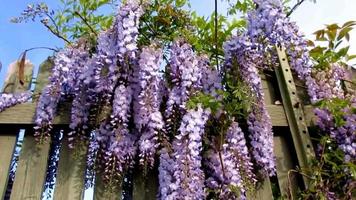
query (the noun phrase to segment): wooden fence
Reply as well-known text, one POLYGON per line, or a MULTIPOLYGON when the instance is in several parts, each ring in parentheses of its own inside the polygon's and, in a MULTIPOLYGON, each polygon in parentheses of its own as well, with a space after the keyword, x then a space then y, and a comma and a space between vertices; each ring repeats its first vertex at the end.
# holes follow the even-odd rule
MULTIPOLYGON (((256 193, 247 195, 249 199, 270 200, 276 197, 276 193, 283 196, 290 194, 294 197, 300 188, 308 187, 308 179, 292 172, 293 169, 307 167, 314 154, 313 148, 308 131, 308 127, 313 121, 312 107, 305 105, 300 99, 300 91, 304 91, 303 87, 296 85, 291 72, 284 50, 278 48, 278 54, 280 61, 280 66, 275 68, 272 76, 263 76, 263 83, 268 111, 271 117, 275 135, 274 140, 275 146, 274 150, 277 160, 277 176, 271 179, 267 179, 257 186, 256 193), (272 188, 277 188, 277 193, 272 188)), ((8 183, 10 166, 20 129, 26 129, 20 154, 18 158, 17 167, 9 199, 14 200, 34 199, 39 200, 43 194, 51 142, 39 145, 35 141, 32 128, 36 102, 30 102, 7 109, 0 114, 0 197, 4 199, 8 183)), ((54 193, 54 200, 75 200, 83 199, 84 192, 85 162, 88 148, 84 145, 73 152, 68 147, 66 138, 63 138, 60 150, 54 193)), ((148 200, 156 198, 158 183, 156 171, 144 178, 139 171, 133 171, 133 189, 128 191, 134 200, 148 200)), ((94 188, 94 200, 101 200, 121 199, 122 191, 107 192, 98 174, 94 188)), ((16 73, 6 84, 8 85, 5 92, 18 92, 27 90, 31 84, 32 70, 26 70, 26 85, 19 85, 16 73)), ((40 92, 47 83, 52 64, 48 61, 42 64, 36 80, 35 93, 40 92)), ((69 110, 63 110, 54 120, 55 126, 65 127, 69 122, 69 110)))

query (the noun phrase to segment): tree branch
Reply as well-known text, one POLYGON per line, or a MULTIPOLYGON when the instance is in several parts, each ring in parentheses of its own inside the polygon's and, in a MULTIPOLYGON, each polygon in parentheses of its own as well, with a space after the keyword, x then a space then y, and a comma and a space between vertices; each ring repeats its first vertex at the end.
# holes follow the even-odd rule
POLYGON ((96 31, 95 31, 93 27, 89 24, 88 20, 78 12, 76 11, 73 13, 78 16, 79 16, 80 19, 88 26, 92 33, 94 33, 97 37, 98 35, 96 31))
POLYGON ((286 16, 289 17, 301 4, 305 2, 305 0, 298 0, 297 2, 287 14, 286 16))
POLYGON ((59 38, 63 40, 68 44, 71 44, 71 42, 63 36, 57 31, 55 31, 47 24, 43 22, 41 23, 53 34, 59 38))
POLYGON ((51 50, 57 52, 58 52, 58 49, 56 49, 48 47, 32 47, 34 48, 30 48, 25 50, 26 52, 29 51, 37 49, 44 49, 51 50))

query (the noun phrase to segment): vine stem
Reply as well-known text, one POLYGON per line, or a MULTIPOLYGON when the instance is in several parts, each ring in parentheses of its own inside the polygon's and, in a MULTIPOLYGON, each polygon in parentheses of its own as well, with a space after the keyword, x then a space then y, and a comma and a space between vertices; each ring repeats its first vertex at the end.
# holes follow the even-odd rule
POLYGON ((305 0, 298 0, 298 1, 287 14, 286 17, 289 17, 301 4, 305 2, 305 0))
POLYGON ((78 16, 79 16, 79 17, 88 27, 91 31, 91 32, 95 34, 95 36, 98 36, 97 32, 95 31, 93 27, 89 24, 88 20, 84 17, 77 11, 75 11, 74 14, 78 16))
POLYGON ((42 22, 43 25, 53 34, 59 38, 63 40, 68 44, 71 45, 72 43, 58 32, 54 31, 50 26, 45 23, 42 22))

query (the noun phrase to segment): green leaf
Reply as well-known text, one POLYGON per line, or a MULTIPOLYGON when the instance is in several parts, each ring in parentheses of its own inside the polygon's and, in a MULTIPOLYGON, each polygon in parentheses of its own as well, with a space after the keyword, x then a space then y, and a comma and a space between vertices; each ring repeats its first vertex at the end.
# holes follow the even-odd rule
POLYGON ((347 61, 348 61, 352 60, 356 58, 356 54, 352 55, 348 55, 347 57, 347 61))
POLYGON ((346 56, 350 47, 351 46, 346 46, 348 47, 345 47, 341 49, 337 52, 337 56, 340 58, 346 56))
POLYGON ((188 2, 185 0, 176 0, 176 6, 178 7, 182 7, 188 2))
POLYGON ((340 40, 346 36, 353 28, 351 27, 345 27, 347 28, 343 28, 340 32, 337 38, 337 40, 340 40))
POLYGON ((333 30, 331 31, 339 29, 340 27, 335 23, 333 24, 327 25, 327 29, 329 30, 333 30))
POLYGON ((356 25, 356 21, 349 21, 345 23, 344 23, 342 27, 343 28, 352 26, 356 25))

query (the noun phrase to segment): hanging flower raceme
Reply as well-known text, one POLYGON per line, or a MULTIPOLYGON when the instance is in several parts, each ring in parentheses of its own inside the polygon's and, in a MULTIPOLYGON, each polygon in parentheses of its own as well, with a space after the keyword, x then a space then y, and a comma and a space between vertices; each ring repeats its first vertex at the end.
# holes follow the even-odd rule
POLYGON ((248 186, 254 185, 256 182, 256 178, 252 171, 253 169, 253 165, 250 158, 244 134, 236 122, 232 122, 225 136, 225 141, 222 145, 221 149, 213 148, 207 153, 207 158, 205 163, 208 168, 207 174, 210 174, 206 181, 207 186, 211 189, 217 191, 218 195, 220 199, 246 199, 245 193, 248 186))
POLYGON ((201 72, 202 72, 201 79, 202 90, 205 94, 209 94, 217 100, 222 100, 222 96, 217 92, 223 90, 222 84, 222 80, 219 73, 217 69, 213 68, 209 63, 209 58, 205 55, 203 55, 198 57, 198 67, 201 72))
POLYGON ((248 21, 247 34, 250 40, 262 55, 264 55, 264 64, 257 67, 269 67, 273 66, 273 63, 278 63, 276 56, 275 46, 278 45, 285 47, 287 52, 292 69, 294 69, 298 76, 303 80, 310 76, 312 66, 310 60, 307 47, 307 43, 302 34, 295 23, 291 22, 284 12, 282 2, 279 0, 269 0, 265 1, 259 0, 254 0, 257 5, 257 9, 249 12, 248 17, 248 21))
POLYGON ((154 159, 158 145, 158 135, 160 131, 162 131, 164 124, 160 108, 162 97, 160 88, 162 83, 161 78, 159 75, 159 71, 162 58, 162 51, 152 45, 151 46, 143 48, 140 55, 138 77, 138 83, 139 93, 136 102, 134 105, 135 113, 134 115, 136 127, 141 135, 138 143, 140 152, 140 163, 143 165, 147 165, 152 168, 154 164, 154 159))
MULTIPOLYGON (((333 109, 327 108, 317 108, 313 111, 317 117, 317 125, 324 131, 330 134, 331 138, 335 140, 339 147, 345 154, 345 158, 344 158, 346 162, 352 162, 356 160, 356 115, 355 111, 356 105, 356 97, 352 95, 351 97, 343 100, 345 103, 337 109, 344 115, 340 116, 334 116, 334 114, 339 115, 336 113, 332 113, 333 109), (338 119, 335 118, 338 117, 338 119)), ((340 99, 329 99, 328 102, 333 103, 333 101, 340 101, 340 99)))
MULTIPOLYGON (((167 199, 205 199, 204 181, 205 177, 201 166, 202 160, 202 140, 205 129, 205 125, 210 115, 210 110, 204 109, 199 104, 196 109, 187 110, 189 111, 184 115, 179 130, 179 134, 175 138, 173 142, 173 153, 170 158, 174 160, 173 172, 174 182, 170 183, 169 188, 171 189, 167 199)), ((160 188, 165 188, 167 187, 161 184, 160 188)), ((169 162, 168 160, 163 162, 169 162)))
POLYGON ((22 93, 17 93, 13 94, 9 93, 10 94, 5 93, 1 93, 0 96, 0 112, 4 111, 5 109, 13 106, 19 104, 27 102, 32 96, 32 93, 30 92, 24 92, 22 93))
POLYGON ((197 90, 201 89, 201 85, 200 81, 202 72, 199 68, 197 58, 191 46, 182 40, 176 40, 170 48, 171 54, 168 72, 169 72, 171 85, 169 92, 167 104, 166 115, 168 117, 171 115, 174 109, 181 110, 185 110, 185 105, 191 95, 197 90))
POLYGON ((139 0, 131 0, 133 1, 128 1, 123 5, 120 8, 116 17, 114 26, 113 27, 116 39, 116 53, 118 64, 120 66, 111 65, 109 68, 109 77, 111 82, 114 87, 118 78, 120 83, 120 81, 131 79, 135 75, 131 73, 133 73, 137 64, 137 60, 138 50, 136 42, 138 37, 139 32, 138 31, 140 18, 144 12, 143 7, 139 0))
POLYGON ((53 67, 51 76, 49 78, 49 83, 43 90, 39 99, 36 110, 35 121, 36 124, 35 129, 35 136, 43 136, 48 137, 50 132, 52 128, 52 122, 55 116, 57 109, 58 104, 63 93, 65 93, 64 89, 68 82, 68 73, 70 69, 67 66, 71 61, 74 49, 72 48, 67 48, 58 53, 55 57, 54 63, 54 67, 53 67))
POLYGON ((102 159, 101 163, 104 164, 105 180, 110 180, 113 178, 119 181, 124 171, 133 166, 137 148, 135 145, 138 134, 134 127, 129 127, 129 122, 133 116, 132 109, 133 96, 137 90, 136 72, 138 60, 137 56, 138 52, 136 43, 138 32, 139 19, 143 12, 142 5, 137 1, 126 1, 120 8, 116 17, 113 27, 108 34, 104 34, 100 41, 104 43, 99 45, 100 56, 103 57, 105 62, 99 67, 108 67, 107 79, 103 79, 107 85, 103 87, 104 91, 108 93, 109 98, 101 103, 112 105, 112 113, 108 119, 102 122, 101 127, 96 133, 96 137, 99 145, 99 155, 102 159), (105 47, 106 43, 110 46, 105 47))
POLYGON ((253 150, 253 157, 256 162, 263 170, 263 174, 275 175, 275 160, 273 152, 273 136, 271 119, 266 109, 261 79, 258 73, 258 66, 262 64, 263 57, 248 39, 246 36, 237 36, 239 37, 234 37, 229 41, 224 44, 225 60, 225 65, 224 67, 227 73, 233 68, 237 66, 241 74, 242 79, 250 88, 254 95, 256 104, 252 106, 252 110, 249 114, 248 121, 251 143, 253 150))
POLYGON ((174 165, 175 167, 174 159, 170 156, 170 152, 168 152, 168 149, 169 148, 165 147, 160 150, 159 169, 158 167, 159 175, 159 193, 158 195, 159 199, 163 200, 168 199, 172 192, 171 184, 175 181, 173 176, 174 172, 174 165))
POLYGON ((135 141, 137 140, 136 134, 131 134, 126 127, 113 127, 112 122, 104 121, 100 126, 95 136, 99 147, 97 156, 103 176, 105 182, 109 184, 109 187, 115 187, 119 185, 122 179, 123 174, 128 168, 132 167, 134 163, 134 159, 136 155, 137 149, 135 145, 135 141))

